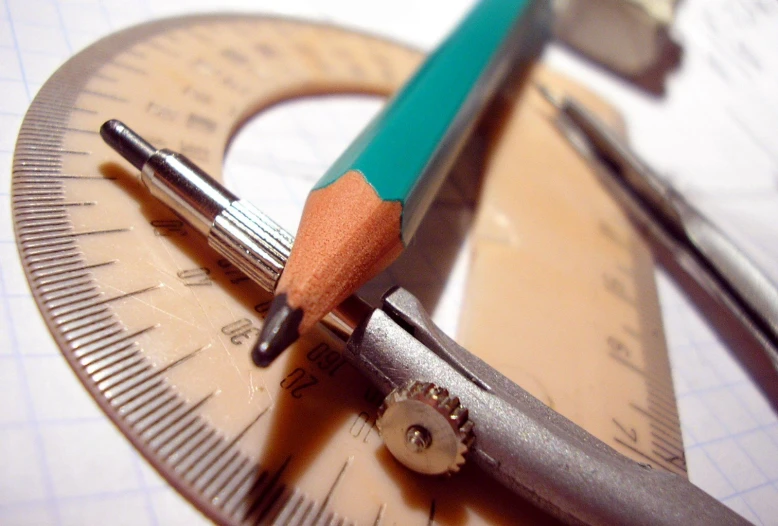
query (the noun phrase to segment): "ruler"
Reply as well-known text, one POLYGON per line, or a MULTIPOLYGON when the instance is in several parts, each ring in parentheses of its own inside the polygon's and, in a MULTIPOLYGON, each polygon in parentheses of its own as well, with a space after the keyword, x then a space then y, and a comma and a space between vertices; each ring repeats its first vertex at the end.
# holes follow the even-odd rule
MULTIPOLYGON (((420 62, 420 53, 392 42, 330 26, 280 18, 211 15, 159 21, 116 33, 76 55, 41 88, 22 125, 14 158, 12 206, 18 244, 31 289, 46 322, 69 364, 101 407, 156 470, 208 517, 220 523, 392 524, 538 522, 533 509, 516 505, 514 497, 469 466, 452 479, 431 479, 410 473, 392 461, 374 427, 378 395, 343 359, 338 344, 323 333, 308 337, 266 370, 253 367, 248 353, 270 297, 225 261, 168 209, 148 199, 133 173, 101 141, 96 130, 108 118, 122 119, 153 143, 185 153, 215 177, 220 179, 226 146, 243 121, 277 102, 306 95, 352 92, 387 95, 397 89, 420 62)), ((611 433, 607 442, 660 469, 683 470, 682 460, 662 461, 611 433)), ((649 273, 620 280, 655 309, 655 293, 649 273)), ((655 338, 654 355, 664 365, 650 380, 670 385, 661 338, 655 338)), ((664 395, 670 435, 680 437, 671 388, 664 395)), ((506 372, 522 366, 522 356, 505 352, 494 365, 506 372)), ((646 389, 625 392, 636 407, 645 408, 646 389)), ((631 419, 618 421, 629 438, 644 424, 631 419)), ((592 373, 623 376, 634 373, 625 368, 592 373)), ((630 230, 618 230, 633 243, 637 242, 630 230)), ((662 331, 656 324, 639 330, 662 331)), ((648 253, 637 252, 645 264, 648 253)), ((618 344, 610 352, 619 357, 618 344)))
MULTIPOLYGON (((569 145, 556 110, 544 101, 537 90, 527 90, 521 103, 503 110, 510 115, 500 129, 500 138, 492 153, 473 231, 473 258, 460 331, 461 343, 492 364, 504 364, 504 373, 536 397, 630 458, 675 473, 686 475, 686 463, 653 276, 654 263, 645 243, 636 236, 628 219, 594 175, 590 165, 569 145), (510 308, 488 308, 501 303, 498 298, 510 298, 510 308), (510 353, 511 364, 503 358, 510 353)), ((618 129, 620 121, 611 108, 573 82, 543 69, 534 73, 534 81, 576 97, 618 129)))

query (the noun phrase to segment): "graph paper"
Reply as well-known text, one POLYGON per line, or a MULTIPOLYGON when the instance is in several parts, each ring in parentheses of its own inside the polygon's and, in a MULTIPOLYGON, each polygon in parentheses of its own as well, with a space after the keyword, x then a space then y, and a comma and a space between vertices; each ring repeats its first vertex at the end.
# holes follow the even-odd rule
MULTIPOLYGON (((282 13, 345 24, 429 49, 470 5, 469 1, 424 2, 268 1, 91 1, 0 0, 0 524, 194 524, 207 522, 145 463, 90 399, 64 361, 44 325, 26 285, 17 254, 10 216, 10 168, 15 138, 25 110, 40 86, 57 67, 85 46, 114 31, 150 19, 182 13, 232 10, 282 13)), ((665 98, 652 98, 553 46, 544 60, 593 88, 623 111, 635 147, 711 215, 776 279, 778 272, 778 144, 774 131, 778 128, 778 70, 778 3, 755 0, 688 0, 682 3, 675 29, 684 49, 684 62, 669 80, 665 98)), ((778 415, 734 356, 738 353, 723 342, 669 276, 659 271, 658 283, 691 480, 756 524, 778 524, 778 415)), ((235 189, 240 193, 252 191, 239 177, 242 163, 259 160, 313 178, 338 152, 338 141, 311 140, 304 159, 291 159, 272 151, 258 152, 240 147, 240 137, 234 147, 235 189)), ((449 279, 454 285, 436 314, 448 331, 455 331, 457 296, 467 262, 463 257, 449 279)), ((378 101, 364 100, 328 109, 357 130, 378 107, 378 101)), ((286 227, 293 230, 300 210, 267 202, 259 204, 286 227)), ((304 106, 294 109, 288 136, 305 134, 316 128, 304 106)), ((273 121, 254 128, 255 138, 272 133, 273 121)), ((291 200, 301 204, 306 191, 301 183, 291 200)))

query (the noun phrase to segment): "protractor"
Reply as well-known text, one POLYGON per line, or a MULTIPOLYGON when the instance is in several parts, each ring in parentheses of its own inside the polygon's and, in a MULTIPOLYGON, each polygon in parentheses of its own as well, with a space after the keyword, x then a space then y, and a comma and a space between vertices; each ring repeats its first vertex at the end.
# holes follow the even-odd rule
MULTIPOLYGON (((335 27, 283 18, 211 15, 158 21, 126 30, 99 41, 70 60, 43 86, 24 119, 14 157, 13 214, 22 261, 34 296, 50 330, 72 368, 103 410, 161 475, 207 516, 218 523, 342 524, 516 523, 539 520, 530 507, 517 506, 515 497, 469 465, 453 478, 431 478, 410 473, 391 459, 375 429, 375 413, 381 397, 342 357, 338 342, 322 332, 304 339, 266 370, 254 367, 248 355, 270 297, 221 257, 167 208, 148 198, 132 170, 100 140, 97 130, 109 118, 121 119, 157 146, 181 151, 219 180, 228 143, 247 118, 281 101, 318 94, 363 93, 386 96, 396 90, 420 62, 421 54, 402 45, 335 27)), ((679 436, 672 400, 663 400, 668 414, 667 436, 679 436)), ((510 371, 517 356, 501 358, 498 367, 510 371)), ((631 425, 624 430, 628 439, 637 433, 631 425)))

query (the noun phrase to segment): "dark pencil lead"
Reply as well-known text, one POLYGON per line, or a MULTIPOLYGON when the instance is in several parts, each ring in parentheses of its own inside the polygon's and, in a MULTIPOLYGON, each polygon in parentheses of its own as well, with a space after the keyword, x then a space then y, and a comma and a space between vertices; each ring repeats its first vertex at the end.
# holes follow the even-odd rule
POLYGON ((120 121, 113 119, 104 123, 100 129, 100 134, 106 143, 120 154, 136 168, 142 170, 143 166, 157 150, 140 136, 120 121))
POLYGON ((272 301, 259 337, 252 351, 252 358, 255 364, 260 367, 266 367, 290 345, 299 338, 299 329, 303 314, 303 310, 299 308, 294 309, 289 306, 286 294, 282 294, 276 296, 272 301))

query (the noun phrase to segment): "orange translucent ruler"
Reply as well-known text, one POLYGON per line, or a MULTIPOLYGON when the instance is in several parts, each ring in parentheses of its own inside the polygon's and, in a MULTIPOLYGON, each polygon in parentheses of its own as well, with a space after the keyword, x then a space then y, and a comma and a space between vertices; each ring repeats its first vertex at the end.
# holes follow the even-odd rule
MULTIPOLYGON (((653 274, 653 259, 647 247, 617 205, 598 182, 593 171, 569 143, 557 126, 557 112, 533 89, 526 90, 522 103, 512 108, 490 159, 473 234, 473 255, 460 332, 461 343, 512 378, 518 384, 625 455, 658 468, 685 474, 685 458, 653 274)), ((620 120, 611 108, 571 82, 540 69, 534 80, 578 99, 618 127, 620 120)))

